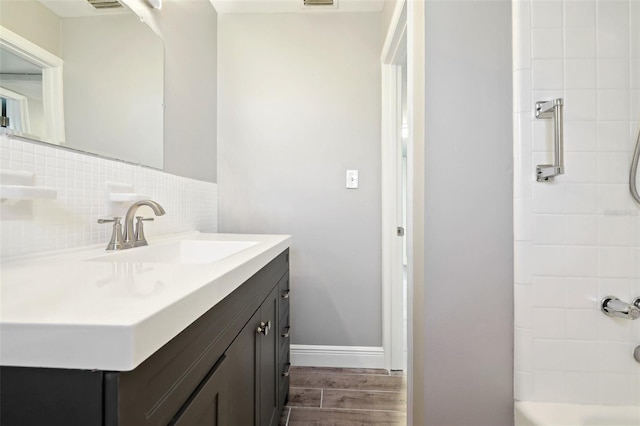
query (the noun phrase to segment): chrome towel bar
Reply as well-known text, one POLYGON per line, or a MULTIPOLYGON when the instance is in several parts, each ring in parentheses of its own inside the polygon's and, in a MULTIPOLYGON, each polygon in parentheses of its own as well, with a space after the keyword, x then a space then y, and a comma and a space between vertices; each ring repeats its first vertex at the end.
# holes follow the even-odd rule
POLYGON ((551 180, 556 176, 564 173, 563 121, 563 98, 559 98, 549 101, 540 101, 535 103, 535 114, 537 119, 554 119, 554 164, 537 165, 536 170, 536 177, 538 182, 547 182, 551 180))

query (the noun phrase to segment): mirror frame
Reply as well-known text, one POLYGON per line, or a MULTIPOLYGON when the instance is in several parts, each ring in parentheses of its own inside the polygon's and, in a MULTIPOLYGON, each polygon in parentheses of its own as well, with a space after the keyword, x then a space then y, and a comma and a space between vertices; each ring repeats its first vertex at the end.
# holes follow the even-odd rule
POLYGON ((43 102, 45 121, 45 134, 41 136, 28 134, 7 129, 8 133, 26 138, 58 145, 63 145, 65 140, 63 92, 63 60, 5 27, 0 26, 0 47, 42 68, 43 72, 42 82, 43 86, 43 102))

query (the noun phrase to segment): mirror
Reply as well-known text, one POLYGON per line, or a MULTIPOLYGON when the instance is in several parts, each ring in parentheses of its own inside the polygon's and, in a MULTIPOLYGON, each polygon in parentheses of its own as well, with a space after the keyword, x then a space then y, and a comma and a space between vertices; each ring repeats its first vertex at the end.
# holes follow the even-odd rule
POLYGON ((7 11, 10 16, 2 20, 3 29, 0 33, 0 97, 2 101, 2 124, 11 133, 31 139, 60 145, 82 151, 162 169, 163 165, 163 116, 164 48, 162 40, 127 7, 115 1, 97 0, 24 0, 2 3, 2 15, 7 11))

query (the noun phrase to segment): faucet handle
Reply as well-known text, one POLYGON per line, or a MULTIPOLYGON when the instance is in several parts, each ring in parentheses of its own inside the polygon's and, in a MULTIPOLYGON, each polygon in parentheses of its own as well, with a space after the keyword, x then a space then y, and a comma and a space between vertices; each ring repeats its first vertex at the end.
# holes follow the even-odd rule
POLYGON ((107 247, 106 250, 118 250, 124 248, 123 242, 123 238, 122 225, 120 222, 122 218, 117 216, 112 219, 98 219, 97 222, 101 224, 106 223, 113 223, 112 235, 107 247))
POLYGON ((143 221, 154 221, 154 218, 145 218, 141 216, 136 216, 136 223, 134 236, 134 240, 137 245, 147 245, 146 236, 145 238, 144 232, 143 221))
POLYGON ((101 224, 106 223, 114 223, 118 224, 122 218, 123 217, 113 217, 113 219, 99 219, 98 218, 97 223, 101 224))

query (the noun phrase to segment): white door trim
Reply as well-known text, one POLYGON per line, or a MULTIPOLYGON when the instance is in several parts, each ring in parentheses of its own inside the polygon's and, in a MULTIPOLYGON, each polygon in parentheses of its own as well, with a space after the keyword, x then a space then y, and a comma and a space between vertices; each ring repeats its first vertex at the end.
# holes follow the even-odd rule
POLYGON ((43 138, 45 142, 60 144, 64 143, 65 134, 64 125, 63 80, 63 60, 37 45, 4 27, 0 26, 0 47, 42 68, 43 72, 43 100, 45 123, 45 134, 43 138))
POLYGON ((396 235, 396 228, 402 224, 401 210, 402 194, 398 179, 401 168, 402 153, 398 149, 401 143, 402 97, 402 73, 401 64, 406 57, 407 15, 406 0, 399 0, 394 11, 381 55, 382 105, 381 163, 382 237, 382 253, 383 345, 385 357, 385 369, 404 369, 403 319, 402 264, 403 253, 402 248, 402 239, 396 235))

